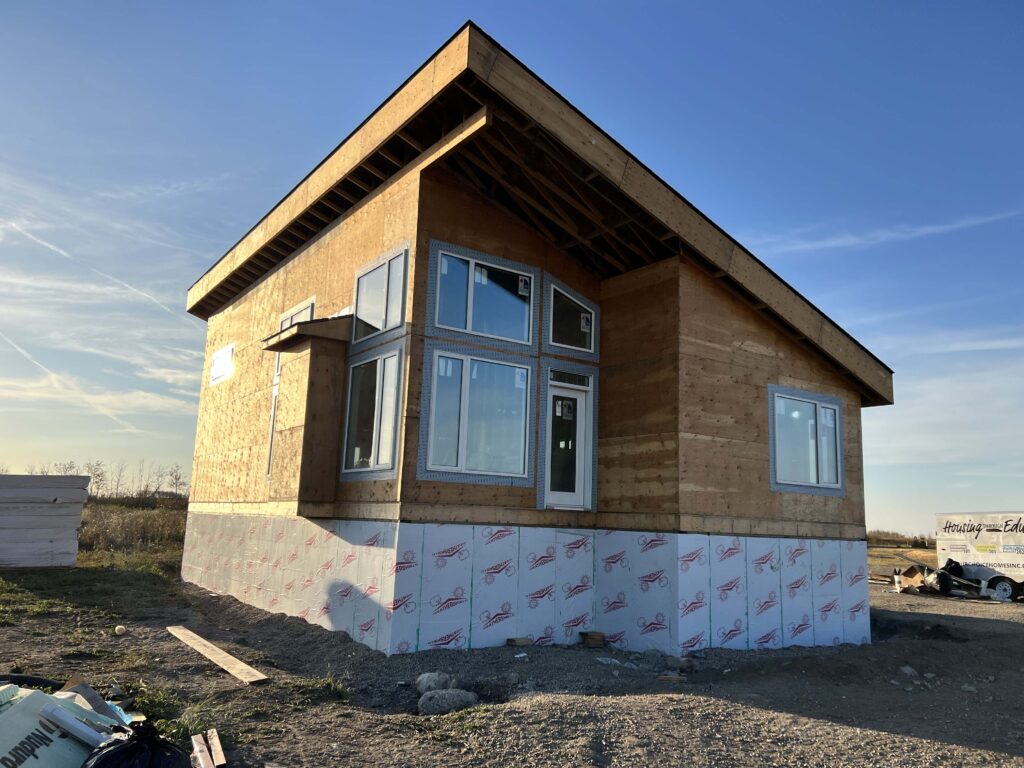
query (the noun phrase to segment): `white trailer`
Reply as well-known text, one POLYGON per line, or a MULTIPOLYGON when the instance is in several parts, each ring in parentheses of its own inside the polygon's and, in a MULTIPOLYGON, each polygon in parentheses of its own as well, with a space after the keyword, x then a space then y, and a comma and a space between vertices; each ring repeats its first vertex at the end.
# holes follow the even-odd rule
POLYGON ((940 569, 949 558, 958 562, 964 567, 964 578, 986 582, 998 599, 1011 600, 1024 595, 1024 513, 1001 513, 959 514, 937 514, 936 519, 936 549, 940 569))

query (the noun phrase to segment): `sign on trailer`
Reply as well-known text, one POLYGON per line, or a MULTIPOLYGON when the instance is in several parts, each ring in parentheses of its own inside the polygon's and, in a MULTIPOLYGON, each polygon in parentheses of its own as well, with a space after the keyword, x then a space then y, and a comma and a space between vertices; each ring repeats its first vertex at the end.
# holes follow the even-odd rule
POLYGON ((980 565, 989 567, 1017 581, 1024 581, 1024 512, 965 514, 948 515, 939 513, 936 517, 936 544, 938 563, 940 567, 950 558, 964 565, 980 565))

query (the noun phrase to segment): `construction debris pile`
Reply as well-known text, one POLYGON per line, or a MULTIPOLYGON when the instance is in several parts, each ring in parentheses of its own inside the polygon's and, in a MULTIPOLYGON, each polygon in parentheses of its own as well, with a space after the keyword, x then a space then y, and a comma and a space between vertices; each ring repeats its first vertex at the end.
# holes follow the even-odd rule
POLYGON ((188 768, 191 764, 188 754, 162 738, 143 716, 128 713, 115 701, 106 699, 80 679, 74 677, 52 695, 44 690, 58 688, 59 682, 17 675, 0 678, 0 768, 15 768, 26 764, 60 768, 188 768))
POLYGON ((915 594, 923 592, 940 594, 944 596, 979 599, 988 599, 1000 602, 1010 602, 1019 599, 1024 593, 1024 585, 988 566, 966 565, 949 558, 941 568, 934 568, 904 555, 897 555, 912 564, 903 570, 894 569, 891 582, 898 592, 915 594))

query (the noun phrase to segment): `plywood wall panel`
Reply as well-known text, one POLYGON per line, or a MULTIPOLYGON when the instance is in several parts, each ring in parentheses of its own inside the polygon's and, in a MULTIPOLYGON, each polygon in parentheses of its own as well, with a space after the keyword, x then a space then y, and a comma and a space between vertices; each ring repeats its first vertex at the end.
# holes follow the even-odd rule
MULTIPOLYGON (((275 354, 263 351, 261 340, 278 331, 282 313, 315 296, 315 317, 322 319, 352 305, 356 271, 415 238, 419 176, 409 173, 366 201, 209 320, 193 473, 192 501, 198 503, 269 503, 272 491, 265 475, 275 354), (230 379, 209 387, 209 360, 213 352, 230 343, 235 343, 235 370, 230 379)), ((305 422, 299 400, 310 392, 296 379, 281 402, 281 429, 288 429, 305 422)), ((345 494, 349 500, 379 495, 370 482, 360 484, 345 494)), ((290 367, 294 354, 286 352, 282 383, 286 385, 302 366, 290 367)), ((273 492, 281 499, 286 486, 275 486, 273 492)))
POLYGON ((651 514, 674 515, 678 510, 678 265, 673 262, 648 267, 602 282, 601 293, 602 313, 598 461, 598 512, 616 514, 620 527, 655 530, 672 529, 663 521, 643 520, 651 514), (625 514, 634 515, 633 524, 623 525, 625 514))
POLYGON ((676 460, 678 449, 677 434, 663 433, 600 439, 598 446, 598 509, 603 513, 613 512, 642 514, 651 513, 675 513, 678 505, 678 481, 676 473, 676 460))
POLYGON ((789 332, 728 290, 706 272, 684 261, 680 263, 679 394, 679 513, 703 520, 714 516, 729 520, 732 532, 779 535, 841 535, 839 530, 862 530, 864 518, 859 392, 822 355, 792 338, 789 332), (843 403, 845 496, 839 497, 770 491, 768 384, 792 387, 839 398, 843 403), (742 519, 759 529, 747 531, 742 519))

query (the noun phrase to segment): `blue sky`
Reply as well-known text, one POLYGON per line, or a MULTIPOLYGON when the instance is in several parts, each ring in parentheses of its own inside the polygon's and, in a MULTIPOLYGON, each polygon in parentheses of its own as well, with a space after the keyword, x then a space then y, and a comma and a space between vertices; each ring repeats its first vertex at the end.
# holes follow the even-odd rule
POLYGON ((905 530, 930 530, 934 512, 1024 509, 1024 259, 1024 101, 1024 7, 1019 3, 876 2, 372 4, 356 10, 337 3, 5 3, 0 15, 0 464, 20 472, 28 464, 89 457, 190 464, 204 325, 183 312, 185 289, 470 16, 503 44, 895 369, 897 406, 864 411, 868 525, 905 530))

